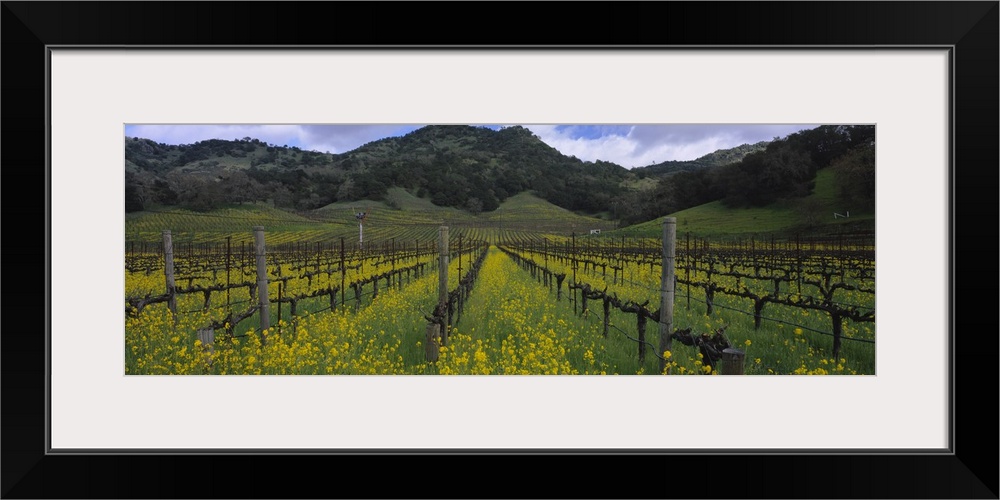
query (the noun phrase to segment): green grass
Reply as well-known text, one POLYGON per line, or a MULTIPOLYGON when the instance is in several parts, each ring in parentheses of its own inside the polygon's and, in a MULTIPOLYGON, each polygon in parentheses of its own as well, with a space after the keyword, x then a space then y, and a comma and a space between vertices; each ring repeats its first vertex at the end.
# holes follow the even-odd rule
POLYGON ((568 236, 574 232, 579 233, 587 233, 591 229, 609 230, 615 226, 613 222, 594 217, 580 215, 566 209, 559 207, 528 192, 523 192, 507 198, 496 211, 480 214, 480 220, 489 223, 502 226, 506 229, 562 235, 568 236))
POLYGON ((628 189, 635 189, 641 191, 652 191, 658 184, 658 180, 652 176, 639 179, 629 179, 622 181, 621 186, 628 189))
POLYGON ((367 200, 335 202, 314 211, 319 214, 329 214, 341 212, 351 212, 356 209, 369 209, 380 212, 399 211, 423 215, 428 215, 428 219, 432 218, 455 217, 473 217, 469 213, 453 207, 442 207, 435 205, 428 199, 418 197, 402 188, 395 187, 388 190, 385 201, 375 201, 367 200))
MULTIPOLYGON (((874 230, 875 213, 871 211, 851 210, 851 218, 834 218, 834 213, 843 213, 850 209, 837 200, 832 170, 826 169, 817 173, 815 190, 811 195, 799 200, 780 201, 764 207, 740 208, 729 208, 717 201, 683 210, 669 215, 677 218, 677 232, 689 232, 694 236, 714 238, 754 234, 771 234, 792 235, 796 233, 809 234, 835 233, 839 231, 874 230), (815 224, 810 224, 809 212, 813 214, 815 224)), ((662 230, 662 219, 657 219, 619 230, 625 234, 658 238, 662 230)))
POLYGON ((267 231, 296 232, 315 232, 321 225, 306 217, 264 204, 244 204, 228 206, 207 212, 198 212, 171 206, 153 207, 145 211, 125 214, 125 236, 127 241, 146 241, 157 242, 162 241, 162 230, 171 230, 175 241, 199 243, 225 241, 226 236, 232 236, 234 241, 251 238, 253 226, 264 226, 267 231))
POLYGON ((125 214, 126 241, 162 242, 162 230, 170 229, 177 243, 223 243, 228 235, 235 242, 252 240, 252 226, 264 225, 268 243, 303 242, 321 242, 344 238, 348 243, 357 241, 359 230, 354 214, 358 211, 367 211, 368 217, 364 225, 365 241, 378 242, 393 238, 426 240, 436 238, 437 228, 443 224, 452 228, 452 236, 465 233, 478 238, 492 238, 499 234, 558 234, 567 236, 574 232, 585 233, 594 228, 607 230, 614 226, 609 221, 577 214, 552 204, 527 192, 507 198, 497 210, 476 215, 453 207, 439 207, 400 188, 389 189, 388 201, 374 201, 338 202, 310 212, 297 213, 277 208, 265 203, 233 205, 207 212, 196 212, 172 206, 153 207, 145 211, 125 214))
POLYGON ((600 320, 594 315, 579 316, 574 314, 570 295, 564 288, 561 299, 557 299, 557 293, 540 284, 504 254, 494 247, 487 258, 481 275, 466 306, 466 313, 457 321, 450 351, 439 364, 442 373, 501 374, 630 374, 656 372, 658 360, 649 352, 645 364, 639 364, 637 357, 637 345, 621 336, 602 337, 600 320))

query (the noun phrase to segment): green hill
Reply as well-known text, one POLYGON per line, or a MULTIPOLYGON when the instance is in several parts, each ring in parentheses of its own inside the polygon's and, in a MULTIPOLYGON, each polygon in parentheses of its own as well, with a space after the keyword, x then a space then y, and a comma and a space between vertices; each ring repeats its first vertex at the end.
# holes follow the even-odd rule
MULTIPOLYGON (((756 234, 772 234, 780 236, 835 234, 841 232, 874 232, 875 214, 871 211, 864 212, 852 211, 840 203, 835 195, 833 172, 830 168, 817 171, 816 183, 813 193, 801 199, 779 201, 763 207, 743 208, 727 208, 719 200, 676 212, 668 215, 677 218, 677 233, 689 233, 693 236, 719 238, 742 236, 756 234), (835 217, 834 213, 845 214, 850 211, 850 218, 835 217)), ((619 230, 614 233, 639 236, 658 237, 662 234, 662 217, 619 230)))
MULTIPOLYGON (((597 228, 608 234, 659 238, 662 230, 662 217, 616 231, 611 221, 580 215, 527 192, 508 197, 496 210, 475 215, 452 207, 440 207, 401 188, 391 188, 385 201, 336 202, 312 211, 288 211, 266 203, 233 205, 205 212, 200 212, 169 206, 161 206, 125 215, 126 240, 131 241, 159 242, 163 229, 173 230, 175 241, 199 243, 224 241, 230 235, 234 242, 248 240, 252 226, 263 225, 268 230, 268 242, 297 241, 325 241, 346 238, 351 242, 357 239, 358 227, 354 214, 360 210, 368 213, 365 229, 366 239, 376 240, 401 234, 422 239, 431 238, 442 223, 458 230, 477 230, 479 235, 494 235, 500 232, 550 234, 567 236, 573 232, 582 235, 597 228)), ((852 210, 849 218, 834 218, 833 213, 846 213, 851 208, 842 206, 835 195, 832 169, 818 170, 814 192, 803 199, 777 202, 767 206, 754 208, 728 208, 718 201, 669 214, 677 219, 677 233, 716 239, 761 234, 781 236, 834 234, 842 232, 874 232, 875 213, 852 210)))
POLYGON ((509 197, 529 189, 553 204, 569 209, 595 213, 607 210, 614 196, 625 194, 623 183, 638 176, 619 165, 604 161, 587 162, 562 154, 519 125, 496 130, 483 127, 431 124, 403 136, 376 140, 344 154, 328 154, 269 144, 248 137, 241 140, 207 140, 188 145, 172 146, 140 138, 126 138, 126 185, 131 196, 125 210, 141 209, 143 204, 178 204, 202 210, 218 207, 221 202, 273 200, 280 206, 302 210, 318 209, 334 202, 368 200, 391 202, 389 189, 402 188, 437 205, 478 212, 494 210, 509 197))
POLYGON ((476 215, 450 207, 439 207, 400 188, 389 189, 388 201, 337 202, 312 211, 291 211, 274 207, 268 203, 232 205, 204 212, 195 211, 169 206, 159 206, 125 215, 125 235, 128 242, 143 242, 154 245, 162 240, 162 230, 170 229, 176 242, 199 244, 224 242, 228 236, 234 244, 251 242, 253 226, 265 226, 268 244, 299 242, 328 242, 344 238, 349 242, 357 241, 359 233, 356 212, 367 212, 364 227, 365 241, 380 242, 394 238, 426 241, 436 237, 437 228, 443 224, 452 228, 455 234, 470 234, 480 237, 493 237, 501 233, 527 235, 551 234, 568 236, 573 232, 584 233, 592 229, 611 230, 614 224, 610 221, 579 215, 526 192, 509 197, 497 210, 476 215))
POLYGON ((372 222, 399 224, 433 224, 438 225, 446 221, 459 222, 468 222, 476 220, 476 216, 468 212, 451 207, 443 207, 435 205, 429 200, 417 197, 402 188, 395 187, 389 189, 384 200, 377 201, 365 200, 336 202, 310 212, 313 216, 326 220, 335 220, 342 219, 350 221, 353 225, 354 215, 358 212, 366 212, 372 222))
POLYGON ((745 144, 732 148, 719 150, 690 161, 681 161, 671 160, 652 165, 632 169, 633 173, 642 176, 670 174, 680 172, 691 171, 738 162, 751 153, 765 150, 770 141, 763 141, 753 144, 745 144))
POLYGON ((723 235, 762 232, 814 232, 832 224, 870 228, 872 215, 856 211, 850 220, 832 219, 833 213, 849 210, 835 200, 830 165, 842 163, 842 192, 869 204, 874 196, 874 126, 822 126, 777 140, 718 151, 689 162, 671 162, 630 170, 606 161, 584 161, 563 155, 523 127, 490 128, 454 125, 431 125, 402 136, 376 140, 344 154, 330 154, 271 144, 249 137, 233 140, 210 139, 193 144, 173 146, 128 136, 125 145, 125 213, 132 214, 159 207, 211 217, 215 210, 264 204, 324 224, 356 228, 355 213, 369 210, 372 224, 432 227, 443 223, 481 228, 522 228, 526 231, 565 234, 614 227, 608 220, 616 220, 631 233, 653 233, 656 222, 646 222, 672 212, 701 235, 723 235), (757 208, 728 209, 739 205, 757 208))

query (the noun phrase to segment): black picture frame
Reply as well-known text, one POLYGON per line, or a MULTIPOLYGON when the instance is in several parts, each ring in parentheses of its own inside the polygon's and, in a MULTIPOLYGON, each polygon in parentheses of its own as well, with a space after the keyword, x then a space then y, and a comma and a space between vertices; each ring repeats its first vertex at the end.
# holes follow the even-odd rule
MULTIPOLYGON (((808 498, 998 498, 997 463, 981 457, 997 457, 995 381, 997 359, 995 263, 998 161, 998 1, 986 2, 728 2, 555 3, 545 10, 536 3, 480 3, 476 4, 269 2, 2 2, 3 136, 2 161, 11 189, 30 195, 7 199, 8 242, 3 253, 7 261, 6 330, 2 338, 2 496, 8 498, 361 497, 409 498, 413 497, 808 498), (720 46, 953 47, 953 137, 950 305, 953 312, 952 454, 781 454, 699 453, 680 455, 543 453, 362 453, 346 456, 315 454, 107 454, 53 455, 46 453, 46 339, 48 282, 47 185, 47 46, 126 46, 496 46, 515 46, 720 46), (313 477, 305 465, 332 471, 328 477, 313 477), (550 14, 572 10, 573 18, 550 14), (481 484, 481 489, 465 489, 465 483, 481 484)), ((817 422, 818 431, 837 432, 835 415, 817 422)), ((610 423, 629 433, 629 423, 610 423)))

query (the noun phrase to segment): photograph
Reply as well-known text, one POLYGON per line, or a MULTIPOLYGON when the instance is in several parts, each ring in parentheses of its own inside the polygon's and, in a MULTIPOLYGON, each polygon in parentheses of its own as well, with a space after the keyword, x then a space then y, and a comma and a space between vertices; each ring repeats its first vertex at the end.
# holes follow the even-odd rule
POLYGON ((876 126, 867 124, 432 124, 428 125, 126 124, 124 144, 125 375, 876 375, 875 260, 876 126))
POLYGON ((755 51, 333 51, 57 51, 53 52, 52 257, 51 381, 53 444, 59 450, 155 449, 448 450, 943 450, 947 447, 948 357, 947 299, 948 176, 947 52, 755 51), (624 433, 596 422, 654 421, 681 408, 704 428, 731 428, 734 409, 745 432, 711 438, 690 432, 624 433), (291 61, 299 66, 294 81, 275 71, 237 82, 224 78, 247 67, 278 67, 291 61), (837 407, 837 432, 814 433, 815 419, 787 419, 789 415, 822 413, 837 407), (195 410, 209 415, 213 432, 195 433, 185 423, 195 410), (790 69, 781 79, 731 80, 734 71, 773 74, 790 69), (447 433, 412 432, 438 423, 439 415, 450 415, 447 433), (617 75, 640 71, 647 75, 619 91, 617 75), (150 414, 141 421, 115 418, 135 408, 150 414), (81 323, 101 326, 96 335, 77 335, 81 323), (256 422, 285 422, 292 416, 296 425, 257 428, 256 422), (220 425, 219 414, 251 416, 220 425), (401 86, 393 74, 422 75, 401 86), (72 283, 90 282, 85 298, 72 283))
POLYGON ((1 498, 476 498, 998 498, 994 398, 981 396, 996 374, 996 287, 991 285, 997 192, 998 1, 964 2, 731 2, 573 3, 571 9, 457 8, 428 3, 196 2, 2 2, 5 169, 9 189, 7 224, 1 498))

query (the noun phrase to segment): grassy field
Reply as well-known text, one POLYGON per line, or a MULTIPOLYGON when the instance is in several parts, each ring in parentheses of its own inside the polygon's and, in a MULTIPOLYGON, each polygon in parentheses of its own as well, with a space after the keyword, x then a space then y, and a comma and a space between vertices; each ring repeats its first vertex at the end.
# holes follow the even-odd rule
POLYGON ((343 238, 350 243, 359 240, 359 229, 354 214, 360 211, 369 213, 364 225, 364 240, 376 244, 392 238, 403 240, 428 240, 436 238, 437 230, 442 224, 450 227, 453 235, 467 234, 471 237, 494 240, 501 234, 505 236, 543 233, 568 236, 573 232, 583 233, 593 229, 609 230, 614 226, 611 221, 580 215, 552 204, 529 193, 521 193, 505 200, 497 210, 477 215, 450 207, 439 207, 402 189, 392 188, 386 201, 338 202, 310 212, 292 212, 275 208, 267 203, 234 205, 204 213, 172 207, 156 207, 145 211, 125 214, 125 240, 155 244, 162 241, 162 230, 170 229, 177 243, 202 244, 224 242, 228 236, 235 243, 252 241, 252 227, 265 226, 269 242, 283 243, 296 241, 306 243, 334 241, 343 238))

